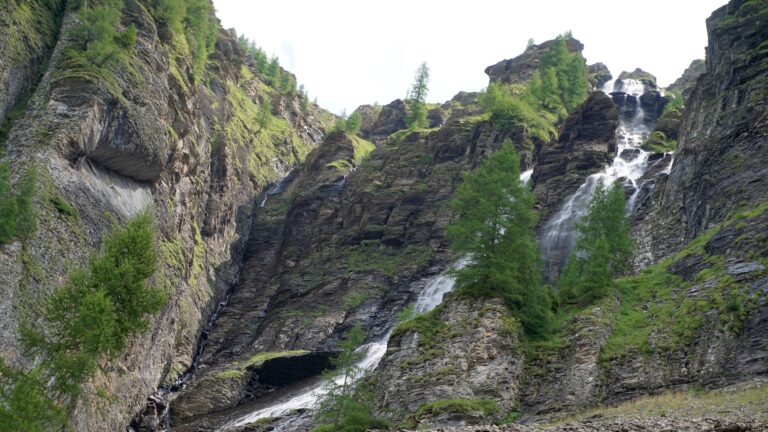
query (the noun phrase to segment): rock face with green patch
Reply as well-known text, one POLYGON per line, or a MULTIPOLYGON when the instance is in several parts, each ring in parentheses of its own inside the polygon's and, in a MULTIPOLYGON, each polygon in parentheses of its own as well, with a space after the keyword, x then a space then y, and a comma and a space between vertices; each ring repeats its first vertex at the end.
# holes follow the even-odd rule
POLYGON ((42 68, 58 36, 58 22, 63 6, 57 1, 45 2, 41 0, 26 1, 22 0, 6 0, 0 6, 0 52, 4 58, 0 65, 0 124, 4 123, 12 109, 24 99, 37 82, 43 72, 42 68))
MULTIPOLYGON (((539 67, 539 62, 549 48, 556 41, 550 40, 537 45, 529 46, 524 53, 511 59, 503 60, 486 68, 485 72, 489 77, 491 83, 497 82, 504 84, 516 84, 528 82, 539 67)), ((569 52, 573 53, 577 52, 581 53, 585 46, 575 38, 570 37, 566 39, 566 46, 569 52)))
POLYGON ((589 175, 600 170, 615 157, 617 151, 616 136, 615 132, 618 125, 619 114, 611 98, 602 92, 593 92, 584 103, 568 116, 560 132, 557 142, 544 146, 541 150, 532 176, 537 202, 549 212, 555 212, 566 198, 575 192, 589 175))
POLYGON ((768 9, 764 1, 747 1, 735 0, 714 12, 707 22, 709 41, 706 53, 706 72, 699 77, 695 88, 686 100, 686 111, 680 127, 675 160, 662 195, 658 201, 656 215, 648 220, 648 230, 651 234, 651 252, 656 258, 665 256, 721 220, 735 208, 753 206, 768 201, 768 178, 765 174, 768 140, 768 74, 768 9))
POLYGON ((518 341, 519 324, 509 313, 505 305, 498 299, 470 299, 452 296, 426 318, 418 316, 415 320, 433 320, 435 325, 412 325, 408 322, 401 324, 402 328, 395 331, 389 342, 387 354, 381 363, 375 377, 379 410, 386 416, 397 419, 409 418, 420 426, 463 424, 490 424, 497 413, 501 417, 516 409, 520 382, 524 364, 518 341), (427 416, 422 407, 431 403, 461 398, 466 400, 489 399, 495 401, 494 413, 477 410, 451 409, 449 405, 436 416, 427 416))
MULTIPOLYGON (((242 245, 257 195, 271 183, 280 179, 322 139, 324 127, 317 119, 330 116, 313 105, 302 111, 300 96, 278 92, 261 80, 232 32, 221 30, 206 71, 196 76, 187 60, 177 52, 185 36, 168 28, 143 1, 126 0, 119 27, 136 26, 137 44, 128 53, 131 67, 114 67, 108 77, 84 73, 67 62, 66 52, 76 47, 70 33, 76 21, 76 8, 68 8, 61 18, 61 37, 56 40, 54 17, 42 13, 45 2, 36 0, 20 2, 13 0, 0 6, 2 20, 34 19, 17 24, 18 33, 9 34, 5 25, 0 30, 0 48, 4 60, 15 56, 19 45, 26 54, 15 63, 2 61, 0 80, 3 89, 30 88, 28 71, 38 66, 44 51, 52 47, 50 61, 27 106, 9 131, 3 156, 16 178, 36 168, 38 189, 34 200, 38 229, 30 239, 3 246, 0 263, 0 292, 6 301, 0 309, 0 354, 10 364, 24 366, 34 361, 21 355, 16 330, 22 317, 37 318, 41 298, 63 282, 68 270, 84 264, 113 224, 152 205, 158 226, 161 268, 152 283, 163 288, 171 300, 147 332, 131 341, 124 355, 87 385, 69 419, 72 430, 123 430, 157 386, 175 379, 191 365, 198 337, 212 310, 238 272, 242 245), (258 107, 268 102, 273 122, 262 130, 249 123, 258 107), (13 85, 6 85, 6 68, 26 67, 14 70, 13 85)), ((19 99, 19 92, 2 94, 2 98, 19 99)))

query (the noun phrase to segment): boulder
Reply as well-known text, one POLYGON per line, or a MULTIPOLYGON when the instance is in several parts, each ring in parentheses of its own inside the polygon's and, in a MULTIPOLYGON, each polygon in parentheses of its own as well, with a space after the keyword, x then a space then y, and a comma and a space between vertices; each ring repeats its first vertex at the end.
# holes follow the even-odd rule
POLYGON ((361 117, 360 134, 364 137, 369 137, 370 132, 379 116, 382 110, 382 107, 378 105, 370 105, 366 104, 358 107, 352 114, 358 113, 361 117))

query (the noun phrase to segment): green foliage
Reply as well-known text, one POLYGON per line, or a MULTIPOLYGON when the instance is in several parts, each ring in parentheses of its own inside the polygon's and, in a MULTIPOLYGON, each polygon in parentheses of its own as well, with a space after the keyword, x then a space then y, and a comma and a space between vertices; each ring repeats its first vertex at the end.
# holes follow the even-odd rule
POLYGON ((684 99, 680 90, 678 89, 672 89, 666 91, 666 96, 671 97, 668 102, 664 107, 662 114, 662 116, 668 112, 681 109, 684 107, 684 99))
POLYGON ((428 93, 429 73, 429 69, 425 61, 417 68, 414 81, 407 98, 407 102, 411 111, 406 119, 406 123, 409 129, 414 129, 425 128, 429 126, 429 122, 427 117, 426 98, 428 93))
POLYGON ((0 245, 10 242, 14 237, 27 238, 33 234, 36 228, 36 219, 32 202, 35 195, 36 183, 35 169, 31 169, 19 183, 17 187, 17 192, 13 193, 10 182, 10 171, 7 163, 3 161, 0 165, 0 245))
POLYGON ((20 414, 7 412, 13 405, 15 398, 24 398, 35 404, 51 407, 39 420, 32 416, 19 419, 20 424, 43 421, 45 430, 61 428, 63 408, 56 404, 66 401, 72 405, 79 394, 82 383, 95 373, 104 358, 114 358, 124 349, 129 337, 148 327, 147 315, 159 312, 167 299, 159 289, 147 286, 147 280, 155 273, 156 257, 154 241, 155 229, 151 213, 145 212, 128 221, 124 226, 117 226, 111 235, 105 238, 101 252, 92 256, 86 269, 76 269, 70 272, 65 285, 55 289, 42 305, 44 326, 38 327, 29 321, 21 325, 21 339, 29 354, 38 356, 41 360, 36 368, 29 372, 14 370, 3 371, 3 375, 10 383, 3 386, 3 395, 12 398, 0 400, 0 418, 20 414))
POLYGON ((357 134, 360 129, 362 121, 362 117, 360 113, 356 111, 351 114, 346 120, 345 131, 351 134, 357 134))
POLYGON ((336 370, 326 374, 327 393, 321 398, 316 416, 321 425, 312 431, 317 432, 328 431, 361 432, 371 429, 387 428, 387 423, 374 417, 372 411, 374 399, 374 393, 363 383, 356 383, 356 378, 362 373, 356 364, 365 353, 355 351, 366 338, 359 324, 351 329, 339 346, 340 352, 333 362, 336 370))
POLYGON ((49 199, 58 212, 63 215, 72 218, 78 218, 79 214, 76 208, 75 208, 70 204, 60 195, 55 195, 49 199))
POLYGON ((42 374, 40 369, 36 368, 27 373, 15 368, 6 366, 2 358, 0 358, 0 432, 44 432, 50 430, 50 425, 59 425, 63 423, 65 418, 63 410, 58 406, 47 396, 42 374))
POLYGON ((502 297, 513 315, 520 320, 528 335, 536 337, 546 334, 551 320, 551 304, 542 283, 538 250, 534 230, 537 218, 532 208, 534 200, 532 193, 519 179, 519 159, 511 141, 506 140, 501 149, 488 159, 472 173, 465 174, 463 183, 456 192, 453 201, 454 219, 447 229, 453 251, 470 257, 470 262, 462 269, 455 271, 457 289, 468 295, 502 297))
POLYGON ((505 131, 512 131, 518 128, 522 128, 525 136, 537 138, 544 141, 548 141, 557 134, 557 129, 553 126, 554 118, 546 112, 538 109, 536 104, 528 88, 523 88, 495 83, 491 83, 479 96, 479 105, 487 112, 491 112, 491 120, 505 131))
POLYGON ((264 130, 268 130, 272 122, 272 105, 270 100, 266 96, 260 105, 259 105, 257 121, 259 126, 258 133, 264 130))
POLYGON ((588 212, 577 225, 578 240, 558 283, 562 299, 568 302, 577 302, 583 304, 588 304, 610 293, 613 276, 628 269, 633 246, 629 231, 629 222, 625 212, 625 194, 618 180, 609 189, 605 189, 602 184, 597 184, 588 212))
POLYGON ((539 102, 540 106, 562 119, 587 98, 588 92, 587 70, 586 63, 579 52, 571 53, 567 50, 566 40, 571 36, 567 33, 558 37, 549 47, 539 63, 539 69, 532 79, 530 85, 532 95, 539 102))
POLYGON ((477 411, 481 412, 486 416, 497 414, 498 410, 495 400, 486 399, 446 399, 427 403, 420 406, 415 415, 418 420, 425 417, 433 417, 442 413, 455 413, 455 414, 476 412, 477 411))
POLYGON ((669 138, 661 131, 654 131, 648 139, 642 144, 641 148, 647 151, 659 153, 666 153, 675 151, 677 145, 677 141, 669 138))
POLYGON ((218 35, 218 23, 212 3, 208 0, 151 0, 152 11, 156 20, 167 25, 173 34, 174 40, 174 47, 184 47, 181 56, 187 56, 193 73, 193 79, 201 76, 205 69, 209 55, 213 52, 218 35))
POLYGON ((61 65, 57 68, 57 77, 83 79, 104 84, 106 88, 112 95, 120 100, 125 100, 114 73, 118 69, 126 70, 139 80, 134 58, 137 33, 135 26, 124 27, 121 22, 124 6, 124 0, 96 0, 71 6, 79 9, 76 14, 77 22, 69 29, 69 35, 73 42, 72 46, 64 52, 61 65))

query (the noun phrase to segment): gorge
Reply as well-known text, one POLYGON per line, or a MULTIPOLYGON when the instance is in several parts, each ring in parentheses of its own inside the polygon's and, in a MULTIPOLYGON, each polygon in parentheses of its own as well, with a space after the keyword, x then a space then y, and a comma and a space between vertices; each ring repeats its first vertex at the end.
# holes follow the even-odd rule
MULTIPOLYGON (((310 101, 294 76, 247 39, 221 27, 209 0, 10 0, 0 5, 0 84, 0 431, 284 431, 347 430, 318 416, 338 389, 361 389, 349 400, 390 430, 521 431, 768 430, 768 28, 768 1, 732 0, 710 14, 705 60, 695 60, 675 83, 663 89, 651 73, 638 69, 614 76, 603 63, 586 65, 583 43, 567 33, 486 68, 488 87, 480 92, 463 91, 442 104, 425 103, 412 94, 383 106, 362 105, 349 117, 335 115, 310 101), (523 323, 526 301, 470 292, 461 271, 476 265, 477 257, 456 249, 457 200, 471 175, 486 166, 509 145, 520 163, 513 182, 531 193, 541 283, 550 319, 544 337, 534 337, 523 323), (631 254, 605 285, 606 294, 586 302, 565 297, 560 279, 569 260, 590 258, 575 248, 598 186, 609 190, 616 183, 623 193, 631 254), (117 276, 101 277, 101 263, 147 242, 125 239, 132 221, 151 214, 151 270, 146 280, 132 281, 146 257, 112 259, 117 276), (110 336, 88 338, 113 325, 105 317, 125 313, 110 336), (345 342, 358 330, 365 337, 353 353, 345 353, 345 342), (548 74, 561 82, 553 99, 548 74), (78 304, 80 288, 96 295, 78 304)), ((524 202, 525 195, 507 195, 507 202, 524 202)))

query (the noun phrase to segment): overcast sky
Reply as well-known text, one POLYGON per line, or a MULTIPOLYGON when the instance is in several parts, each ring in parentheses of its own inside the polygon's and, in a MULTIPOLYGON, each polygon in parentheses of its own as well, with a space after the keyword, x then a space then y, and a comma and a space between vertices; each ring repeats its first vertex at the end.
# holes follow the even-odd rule
POLYGON ((640 67, 657 76, 660 86, 669 85, 695 58, 703 58, 707 40, 705 19, 727 0, 527 0, 379 0, 375 1, 351 0, 213 0, 224 28, 233 28, 253 40, 270 54, 276 54, 284 67, 296 74, 300 84, 304 84, 311 98, 317 97, 320 105, 336 113, 344 109, 349 113, 361 104, 377 102, 383 104, 405 96, 417 66, 425 60, 431 69, 429 102, 444 102, 461 90, 478 91, 487 85, 486 66, 520 54, 531 37, 539 44, 569 29, 585 46, 584 54, 589 63, 604 62, 616 77, 621 71, 640 67))

